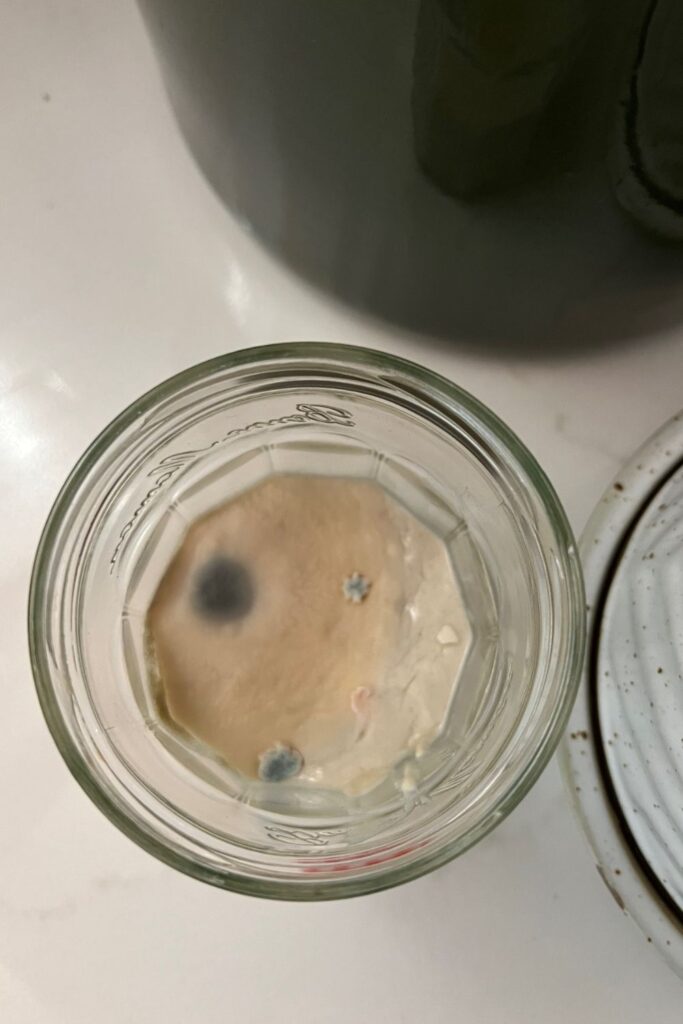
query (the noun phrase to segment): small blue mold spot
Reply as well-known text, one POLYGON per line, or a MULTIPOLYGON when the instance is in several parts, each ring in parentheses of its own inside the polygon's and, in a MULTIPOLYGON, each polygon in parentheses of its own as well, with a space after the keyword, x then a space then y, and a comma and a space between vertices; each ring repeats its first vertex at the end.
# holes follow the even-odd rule
POLYGON ((299 774, 303 766, 303 758, 300 752, 294 748, 279 743, 259 756, 259 776, 262 780, 270 782, 280 782, 294 777, 299 774))
POLYGON ((355 572, 343 581, 343 593, 347 600, 355 604, 361 603, 368 595, 371 585, 369 581, 360 573, 355 572))

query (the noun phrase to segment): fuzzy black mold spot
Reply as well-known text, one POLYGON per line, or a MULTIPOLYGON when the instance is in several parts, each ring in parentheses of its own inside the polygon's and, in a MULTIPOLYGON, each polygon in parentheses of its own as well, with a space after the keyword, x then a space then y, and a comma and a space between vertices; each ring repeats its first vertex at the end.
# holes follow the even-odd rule
POLYGON ((229 557, 220 555, 212 558, 201 567, 196 574, 193 585, 192 602, 194 609, 200 616, 216 623, 230 622, 245 617, 250 611, 254 602, 254 589, 252 577, 247 568, 240 562, 229 557))

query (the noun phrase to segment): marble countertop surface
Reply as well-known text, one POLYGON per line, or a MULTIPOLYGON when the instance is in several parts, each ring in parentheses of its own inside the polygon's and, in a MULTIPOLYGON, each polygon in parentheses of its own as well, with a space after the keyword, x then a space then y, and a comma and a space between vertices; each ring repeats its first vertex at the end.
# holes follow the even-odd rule
POLYGON ((555 761, 522 805, 476 848, 436 873, 394 891, 336 904, 294 905, 266 902, 213 890, 156 862, 109 825, 72 780, 50 739, 33 692, 24 618, 30 567, 40 530, 60 482, 96 432, 126 404, 157 381, 201 359, 253 344, 303 338, 360 343, 417 359, 475 393, 513 427, 535 453, 557 488, 577 532, 623 459, 683 403, 683 333, 673 329, 593 350, 549 347, 547 355, 496 354, 402 334, 334 303, 279 266, 232 220, 203 180, 176 130, 133 0, 93 4, 80 0, 6 0, 0 8, 0 153, 0 479, 4 512, 0 544, 0 630, 5 724, 0 754, 0 1018, 9 1024, 225 1023, 379 1024, 417 1021, 492 1024, 643 1024, 679 1024, 681 985, 610 898, 572 814, 555 761))

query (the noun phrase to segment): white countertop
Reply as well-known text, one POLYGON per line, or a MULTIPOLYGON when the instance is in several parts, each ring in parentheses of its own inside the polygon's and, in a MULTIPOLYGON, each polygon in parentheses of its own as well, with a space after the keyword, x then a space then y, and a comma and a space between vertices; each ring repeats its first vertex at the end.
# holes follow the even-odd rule
POLYGON ((225 1023, 379 1024, 417 1021, 492 1024, 643 1024, 679 1024, 681 985, 611 900, 571 812, 555 762, 512 817, 465 856, 427 877, 392 891, 351 901, 316 905, 271 903, 213 890, 158 863, 110 826, 73 781, 50 740, 34 695, 27 653, 25 611, 29 572, 38 535, 58 486, 91 437, 128 402, 162 378, 206 357, 252 344, 297 338, 361 343, 416 358, 475 393, 516 430, 545 466, 579 531, 606 483, 633 449, 683 403, 683 335, 679 330, 577 354, 566 348, 545 358, 497 357, 384 329, 333 303, 273 263, 234 223, 204 182, 177 133, 133 0, 93 4, 83 0, 5 0, 0 7, 0 374, 0 478, 4 509, 0 549, 0 629, 5 716, 0 763, 0 1017, 7 1024, 225 1023))

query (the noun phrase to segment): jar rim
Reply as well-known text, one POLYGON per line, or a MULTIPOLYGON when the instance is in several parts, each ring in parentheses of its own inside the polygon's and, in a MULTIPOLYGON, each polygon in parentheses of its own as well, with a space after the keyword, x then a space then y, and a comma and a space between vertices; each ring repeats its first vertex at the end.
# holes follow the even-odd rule
POLYGON ((572 532, 561 504, 546 475, 524 444, 495 414, 466 391, 420 364, 381 351, 327 342, 292 342, 245 349, 196 364, 153 387, 116 416, 87 448, 66 479, 50 511, 38 545, 31 578, 28 611, 29 651, 38 696, 50 733, 73 776, 103 813, 136 843, 161 860, 187 874, 223 888, 264 897, 307 900, 344 897, 387 888, 429 872, 473 845, 505 817, 528 792, 552 755, 568 718, 578 686, 585 648, 585 606, 582 574, 572 532), (427 398, 445 417, 456 410, 467 417, 470 428, 486 438, 521 468, 552 529, 569 618, 564 664, 556 667, 561 679, 546 727, 531 755, 497 804, 467 833, 402 863, 387 864, 365 876, 340 877, 319 882, 249 876, 200 862, 165 834, 161 835, 138 817, 101 775, 96 775, 72 735, 57 695, 48 642, 49 581, 60 552, 60 542, 74 501, 92 470, 123 432, 170 400, 219 374, 244 371, 251 367, 264 373, 269 368, 281 367, 344 371, 352 384, 354 371, 381 375, 393 384, 402 383, 427 398))

